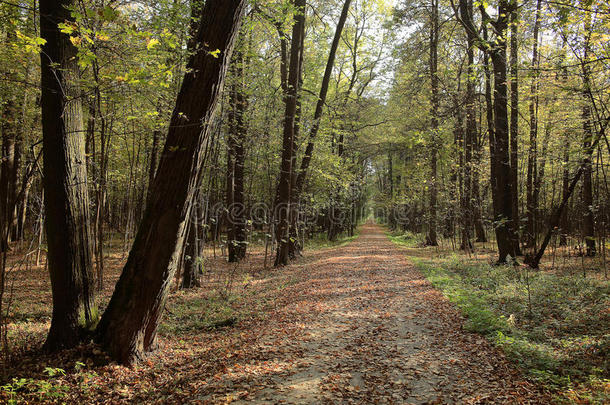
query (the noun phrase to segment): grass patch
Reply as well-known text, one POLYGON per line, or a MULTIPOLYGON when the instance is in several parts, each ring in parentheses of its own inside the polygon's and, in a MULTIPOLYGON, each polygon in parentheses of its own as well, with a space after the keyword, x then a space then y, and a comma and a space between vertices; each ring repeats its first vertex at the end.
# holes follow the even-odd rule
POLYGON ((164 320, 159 329, 159 333, 166 336, 179 336, 185 333, 194 333, 202 331, 208 331, 224 327, 232 327, 242 316, 236 308, 240 298, 236 295, 231 295, 226 297, 221 294, 217 294, 213 293, 208 296, 203 297, 186 293, 173 297, 174 301, 168 309, 164 320))
MULTIPOLYGON (((556 393, 558 403, 610 403, 610 283, 606 280, 531 270, 524 266, 494 266, 473 260, 463 255, 449 252, 438 257, 409 257, 415 266, 451 301, 457 305, 467 318, 466 329, 486 336, 504 351, 509 359, 521 367, 529 377, 556 393)), ((390 239, 396 244, 409 248, 417 246, 419 239, 414 235, 401 235, 389 234, 390 239)))
POLYGON ((349 236, 345 234, 339 235, 335 241, 329 241, 327 237, 326 233, 319 233, 315 234, 312 238, 307 239, 305 243, 305 248, 313 250, 328 248, 339 247, 344 246, 355 240, 359 235, 360 229, 356 228, 353 236, 349 236))
POLYGON ((411 232, 390 231, 385 234, 395 243, 402 246, 410 248, 414 248, 421 244, 421 238, 417 235, 411 232))

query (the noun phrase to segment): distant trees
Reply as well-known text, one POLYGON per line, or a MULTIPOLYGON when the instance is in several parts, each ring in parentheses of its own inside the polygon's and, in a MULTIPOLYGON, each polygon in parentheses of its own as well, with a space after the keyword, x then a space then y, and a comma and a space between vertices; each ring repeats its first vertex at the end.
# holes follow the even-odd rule
POLYGON ((469 251, 476 246, 469 241, 485 242, 487 226, 493 229, 498 250, 498 263, 506 263, 526 252, 525 262, 537 266, 539 261, 533 259, 557 237, 558 245, 571 247, 567 252, 593 256, 606 232, 601 225, 607 222, 607 198, 604 162, 608 160, 609 148, 591 147, 605 126, 608 98, 603 90, 607 75, 591 75, 603 70, 600 64, 606 54, 601 38, 609 33, 604 4, 594 1, 584 8, 571 3, 547 5, 543 2, 521 3, 499 0, 489 6, 466 0, 438 4, 441 23, 437 41, 433 41, 428 1, 417 7, 408 2, 400 2, 395 14, 399 27, 410 27, 397 51, 401 61, 395 73, 387 114, 397 122, 382 129, 392 135, 380 146, 383 150, 373 161, 376 179, 375 206, 388 210, 382 217, 395 230, 402 220, 402 228, 421 235, 423 245, 430 241, 431 220, 436 207, 440 242, 469 251), (440 86, 439 109, 438 150, 434 151, 426 135, 434 125, 435 111, 421 107, 434 105, 435 71, 440 86), (390 165, 387 156, 396 157, 396 144, 405 157, 404 167, 397 166, 395 158, 390 165), (436 47, 439 53, 435 68, 430 54, 436 47), (436 182, 439 203, 431 207, 436 182), (405 198, 403 192, 388 192, 393 189, 408 190, 405 198), (490 171, 482 170, 482 163, 489 163, 490 171), (565 212, 555 220, 560 207, 565 212), (406 184, 396 184, 398 177, 406 184), (510 60, 507 54, 510 37, 510 60), (572 181, 582 175, 578 183, 572 181))

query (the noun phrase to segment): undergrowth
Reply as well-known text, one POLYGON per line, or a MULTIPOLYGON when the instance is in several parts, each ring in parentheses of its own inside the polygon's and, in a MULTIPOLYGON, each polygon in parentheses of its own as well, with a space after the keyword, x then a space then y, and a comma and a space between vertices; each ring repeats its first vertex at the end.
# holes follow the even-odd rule
MULTIPOLYGON (((495 266, 470 259, 464 255, 448 252, 435 258, 409 257, 412 262, 447 298, 458 306, 467 319, 466 329, 486 336, 504 351, 508 358, 522 368, 531 379, 545 386, 556 394, 558 403, 610 403, 610 281, 594 278, 532 270, 524 266, 495 266)), ((409 248, 415 247, 419 241, 415 235, 390 235, 390 239, 396 244, 409 248)))
POLYGON ((306 240, 305 245, 305 249, 310 249, 314 250, 318 249, 334 247, 340 247, 346 245, 354 240, 358 237, 359 233, 359 228, 356 228, 353 236, 351 236, 344 234, 339 235, 335 241, 329 241, 325 233, 321 233, 315 234, 310 238, 306 240))

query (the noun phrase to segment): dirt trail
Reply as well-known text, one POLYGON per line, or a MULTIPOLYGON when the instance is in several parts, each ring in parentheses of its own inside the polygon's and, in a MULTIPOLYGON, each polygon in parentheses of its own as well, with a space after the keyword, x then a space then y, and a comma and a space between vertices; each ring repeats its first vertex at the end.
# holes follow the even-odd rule
POLYGON ((354 242, 288 267, 285 271, 294 272, 295 278, 285 305, 278 308, 277 321, 270 321, 265 332, 248 351, 256 352, 272 372, 256 371, 226 387, 229 399, 233 392, 239 403, 395 403, 399 404, 504 403, 549 403, 535 388, 523 380, 519 373, 482 337, 462 330, 463 320, 456 310, 408 261, 403 251, 389 241, 379 226, 368 223, 354 242))

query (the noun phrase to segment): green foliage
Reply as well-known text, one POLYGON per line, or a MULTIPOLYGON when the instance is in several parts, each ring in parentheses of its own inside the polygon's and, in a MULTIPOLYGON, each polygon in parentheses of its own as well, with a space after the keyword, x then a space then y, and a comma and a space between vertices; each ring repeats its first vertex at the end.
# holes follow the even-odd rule
POLYGON ((338 247, 346 245, 351 242, 357 238, 359 234, 359 230, 357 229, 353 236, 343 235, 339 236, 335 241, 329 241, 325 233, 320 233, 316 234, 311 238, 307 238, 305 247, 308 249, 321 249, 325 248, 338 247))
POLYGON ((52 378, 66 375, 64 369, 45 367, 45 373, 51 378, 48 380, 29 378, 13 378, 10 383, 0 386, 0 393, 2 397, 6 398, 8 404, 15 404, 19 403, 18 398, 24 397, 33 397, 41 401, 54 401, 63 398, 67 393, 69 387, 60 381, 54 381, 50 379, 52 378))
MULTIPOLYGON (((466 329, 485 335, 498 346, 533 379, 562 394, 563 399, 576 394, 573 388, 577 385, 596 401, 604 402, 603 384, 608 382, 610 371, 608 360, 610 320, 607 313, 610 293, 610 286, 608 282, 540 272, 533 273, 524 267, 504 266, 494 266, 468 261, 455 254, 437 259, 409 258, 423 272, 433 285, 441 290, 446 297, 457 305, 467 318, 466 329)), ((405 242, 399 237, 392 237, 393 242, 404 246, 405 242)))
POLYGON ((184 297, 174 304, 165 319, 160 328, 160 333, 168 336, 170 335, 179 336, 185 333, 194 333, 233 325, 233 324, 239 320, 239 315, 233 307, 239 303, 240 297, 237 295, 231 295, 226 298, 223 294, 212 292, 209 297, 184 297))

